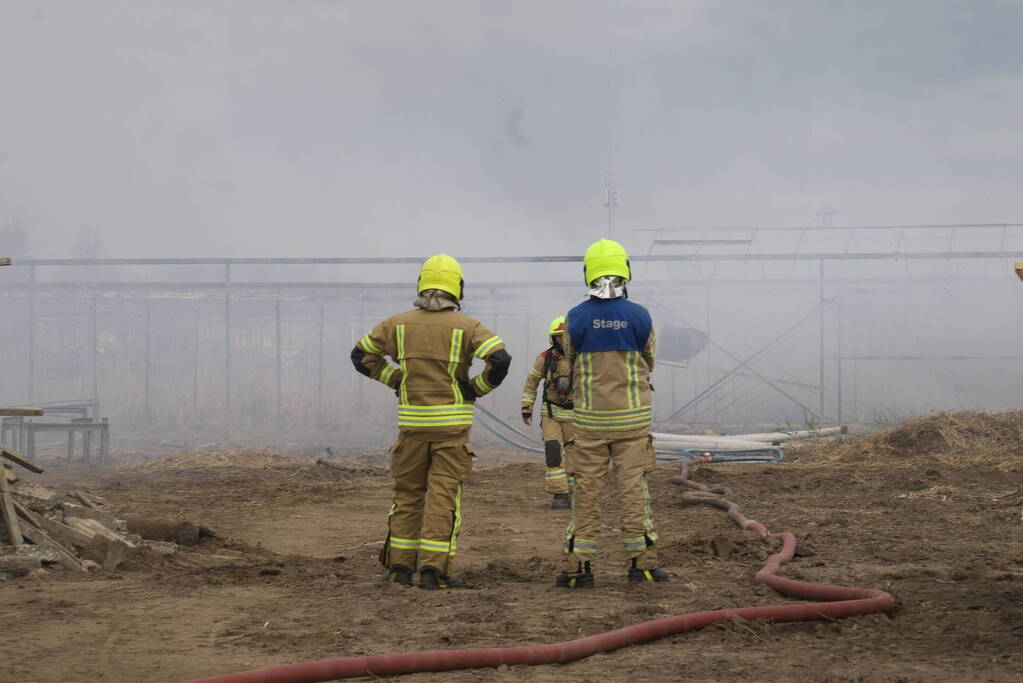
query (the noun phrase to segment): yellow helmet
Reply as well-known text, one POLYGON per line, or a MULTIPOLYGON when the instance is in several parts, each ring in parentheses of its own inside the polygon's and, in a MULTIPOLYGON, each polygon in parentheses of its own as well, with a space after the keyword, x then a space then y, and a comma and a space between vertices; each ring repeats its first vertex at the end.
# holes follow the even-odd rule
POLYGON ((450 294, 460 301, 464 292, 464 280, 463 271, 458 261, 454 258, 445 254, 437 254, 427 259, 422 265, 418 280, 417 293, 421 293, 425 290, 432 289, 440 290, 450 294))
POLYGON ((631 270, 627 252, 618 242, 608 239, 601 239, 591 244, 586 251, 584 258, 584 269, 585 285, 589 285, 599 278, 605 276, 617 276, 631 281, 631 270))
POLYGON ((566 320, 565 316, 559 316, 551 321, 549 328, 549 334, 553 343, 553 337, 564 334, 566 325, 566 320))

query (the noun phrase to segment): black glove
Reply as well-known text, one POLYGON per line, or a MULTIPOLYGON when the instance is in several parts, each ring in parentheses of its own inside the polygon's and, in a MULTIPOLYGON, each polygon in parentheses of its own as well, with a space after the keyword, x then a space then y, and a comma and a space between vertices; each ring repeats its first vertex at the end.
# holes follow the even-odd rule
POLYGON ((470 382, 460 380, 459 385, 464 401, 471 403, 475 401, 478 396, 474 387, 470 382))

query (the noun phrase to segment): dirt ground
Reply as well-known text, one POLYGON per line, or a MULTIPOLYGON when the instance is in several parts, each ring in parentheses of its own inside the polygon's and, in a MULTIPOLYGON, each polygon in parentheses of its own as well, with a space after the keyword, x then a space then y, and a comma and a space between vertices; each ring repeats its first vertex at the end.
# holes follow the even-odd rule
MULTIPOLYGON (((541 462, 509 462, 513 455, 482 451, 480 463, 466 487, 459 560, 473 591, 427 592, 380 583, 377 560, 389 498, 389 478, 384 469, 341 472, 304 460, 261 454, 231 464, 194 455, 114 468, 52 468, 35 479, 53 488, 79 488, 104 496, 118 516, 143 513, 204 524, 220 536, 166 558, 144 556, 114 571, 75 577, 59 568, 41 577, 0 580, 0 681, 168 681, 337 656, 435 649, 540 644, 569 639, 663 616, 716 608, 791 602, 751 580, 773 545, 739 530, 718 509, 683 507, 673 465, 661 465, 651 479, 664 565, 675 577, 668 585, 628 586, 621 556, 610 550, 596 565, 598 588, 588 592, 553 588, 567 512, 549 510, 541 462)), ((778 464, 714 464, 697 468, 695 480, 729 485, 745 513, 776 531, 794 531, 801 551, 781 574, 811 581, 881 588, 893 592, 898 604, 891 616, 875 615, 830 623, 784 624, 732 622, 563 665, 411 675, 411 681, 609 680, 1020 681, 1023 673, 1023 416, 1009 413, 996 427, 953 416, 843 443, 823 442, 787 449, 787 460, 778 464)), ((619 547, 613 504, 607 505, 603 548, 619 547)))

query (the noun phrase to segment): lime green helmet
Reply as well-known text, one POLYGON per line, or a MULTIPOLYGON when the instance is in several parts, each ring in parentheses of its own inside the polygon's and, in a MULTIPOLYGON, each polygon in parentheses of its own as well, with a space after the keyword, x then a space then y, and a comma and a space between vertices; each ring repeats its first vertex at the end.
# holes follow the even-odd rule
POLYGON ((450 294, 460 301, 463 297, 464 291, 464 277, 462 268, 456 259, 446 254, 438 254, 431 257, 424 262, 421 268, 418 280, 417 293, 421 293, 425 290, 432 289, 440 290, 450 294))
POLYGON ((631 281, 631 269, 627 252, 618 242, 608 239, 601 239, 591 244, 586 251, 584 258, 584 273, 585 283, 587 287, 600 277, 607 276, 617 276, 631 281))
POLYGON ((549 327, 549 333, 552 343, 554 342, 554 337, 559 336, 564 334, 566 327, 566 320, 565 316, 559 316, 552 320, 549 327))

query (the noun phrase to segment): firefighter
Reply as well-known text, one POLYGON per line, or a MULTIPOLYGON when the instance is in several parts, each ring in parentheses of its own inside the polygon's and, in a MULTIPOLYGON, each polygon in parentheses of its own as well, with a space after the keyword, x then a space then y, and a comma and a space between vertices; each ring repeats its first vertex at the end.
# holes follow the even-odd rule
POLYGON ((502 340, 476 320, 459 312, 464 290, 463 270, 455 258, 441 253, 424 261, 419 276, 415 308, 382 321, 357 343, 350 356, 357 371, 394 389, 398 399, 398 438, 391 450, 391 470, 394 481, 394 495, 388 518, 388 536, 380 558, 386 569, 384 580, 409 586, 418 567, 420 589, 441 589, 461 585, 450 573, 462 519, 461 499, 463 482, 470 476, 473 458, 467 440, 473 420, 473 402, 498 387, 507 375, 511 359, 502 340), (481 373, 470 379, 469 368, 474 357, 486 365, 481 373))
POLYGON ((653 520, 647 477, 656 464, 651 435, 652 411, 650 375, 654 365, 655 337, 650 314, 645 308, 629 301, 626 286, 632 275, 625 248, 613 240, 602 239, 589 246, 584 256, 584 276, 589 298, 568 312, 563 345, 573 373, 573 391, 575 438, 568 473, 574 477, 572 512, 564 543, 565 570, 556 577, 556 587, 593 588, 592 562, 596 555, 601 493, 607 483, 609 468, 614 467, 621 517, 622 540, 629 563, 627 575, 629 583, 669 581, 669 573, 657 567, 656 534, 653 520))
POLYGON ((521 417, 525 425, 531 425, 534 404, 536 400, 538 385, 543 380, 540 427, 544 445, 547 470, 545 477, 545 490, 553 495, 551 507, 557 509, 566 509, 570 507, 570 481, 566 471, 569 449, 573 439, 573 418, 571 392, 571 369, 563 353, 562 339, 565 328, 565 319, 562 315, 551 322, 549 328, 550 347, 537 356, 526 379, 522 397, 521 417))

